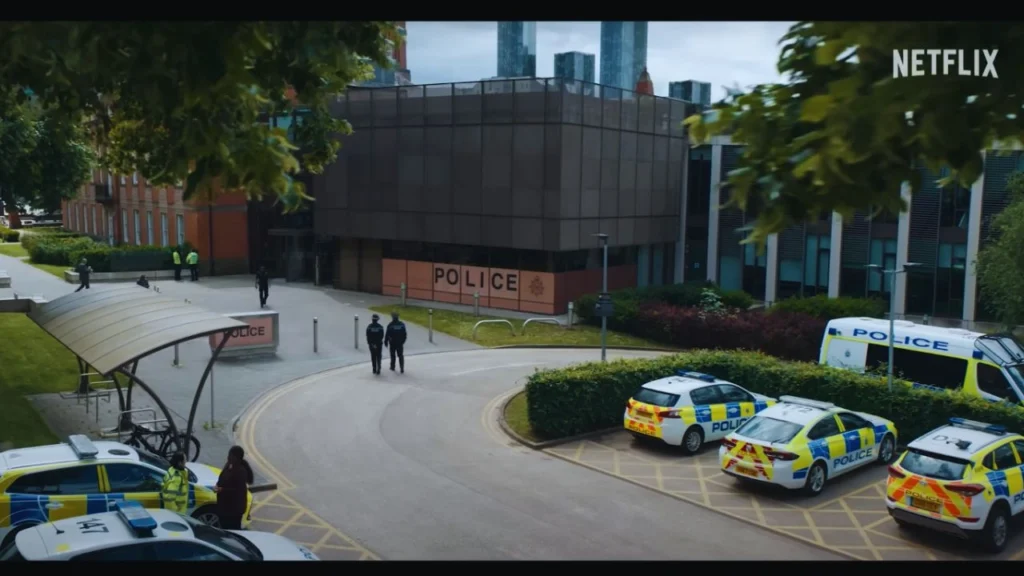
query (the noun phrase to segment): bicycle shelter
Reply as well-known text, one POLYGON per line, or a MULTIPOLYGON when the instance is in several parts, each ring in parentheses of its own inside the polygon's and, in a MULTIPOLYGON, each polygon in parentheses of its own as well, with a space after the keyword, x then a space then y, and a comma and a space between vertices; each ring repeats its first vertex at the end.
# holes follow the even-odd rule
MULTIPOLYGON (((153 398, 164 415, 172 433, 177 437, 178 431, 173 418, 163 401, 136 373, 140 360, 159 351, 193 339, 223 333, 219 345, 214 349, 198 384, 191 408, 184 440, 186 444, 191 441, 194 421, 200 397, 213 365, 234 329, 246 327, 245 323, 204 309, 179 299, 174 299, 133 285, 71 293, 35 307, 27 316, 75 355, 81 369, 78 389, 69 396, 88 398, 95 393, 89 383, 89 375, 99 375, 109 379, 116 389, 122 414, 130 420, 132 387, 137 384, 153 398), (127 399, 117 376, 127 379, 127 399), (86 372, 90 366, 95 372, 86 372)), ((119 421, 114 429, 120 429, 124 423, 119 421)))

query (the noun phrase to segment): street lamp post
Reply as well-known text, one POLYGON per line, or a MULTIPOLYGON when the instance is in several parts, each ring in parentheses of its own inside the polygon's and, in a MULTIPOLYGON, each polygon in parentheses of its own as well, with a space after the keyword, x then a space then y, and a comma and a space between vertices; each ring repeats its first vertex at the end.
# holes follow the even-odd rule
POLYGON ((893 269, 887 270, 876 264, 870 264, 866 267, 881 273, 883 282, 888 274, 890 280, 889 293, 890 304, 889 317, 889 335, 887 377, 889 393, 892 392, 894 377, 894 331, 895 309, 895 280, 897 274, 906 273, 909 268, 915 267, 921 265, 918 263, 906 262, 900 270, 893 269))
MULTIPOLYGON (((603 256, 602 273, 602 297, 607 298, 608 292, 607 276, 608 266, 608 235, 604 233, 598 233, 593 235, 600 239, 602 243, 603 256)), ((607 320, 606 313, 601 315, 601 361, 606 362, 607 320)))

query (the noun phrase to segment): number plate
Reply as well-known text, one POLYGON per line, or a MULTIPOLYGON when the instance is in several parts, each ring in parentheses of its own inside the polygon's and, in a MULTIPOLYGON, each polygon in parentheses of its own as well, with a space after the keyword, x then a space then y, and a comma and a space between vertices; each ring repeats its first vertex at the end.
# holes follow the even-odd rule
POLYGON ((937 513, 940 509, 940 503, 936 501, 928 500, 916 497, 911 497, 910 502, 910 506, 937 513))
POLYGON ((657 437, 657 431, 653 430, 648 427, 636 422, 631 420, 626 420, 626 427, 628 430, 650 436, 657 437))
POLYGON ((736 471, 737 473, 751 477, 757 477, 758 473, 756 469, 741 465, 736 465, 736 471))
POLYGON ((649 412, 643 411, 638 410, 636 413, 637 416, 642 418, 649 419, 653 416, 653 414, 649 412))

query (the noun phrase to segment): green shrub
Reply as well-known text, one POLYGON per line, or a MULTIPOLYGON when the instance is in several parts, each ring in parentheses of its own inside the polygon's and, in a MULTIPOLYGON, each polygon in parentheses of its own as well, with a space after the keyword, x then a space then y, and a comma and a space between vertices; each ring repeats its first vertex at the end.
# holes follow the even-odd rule
POLYGON ((35 245, 42 242, 51 242, 59 239, 72 238, 79 238, 83 235, 74 232, 58 229, 41 229, 24 233, 21 242, 24 248, 31 253, 32 250, 35 245), (47 232, 42 231, 47 230, 47 232))
POLYGON ((790 298, 776 302, 768 311, 773 312, 794 312, 810 315, 826 320, 848 317, 864 317, 881 318, 885 313, 886 305, 883 300, 875 298, 858 298, 848 297, 830 298, 826 295, 822 294, 811 297, 805 298, 790 298))
POLYGON ((20 238, 20 231, 12 230, 4 226, 0 226, 0 241, 7 242, 18 242, 20 238))
MULTIPOLYGON (((69 262, 76 263, 84 256, 95 272, 131 272, 169 269, 173 267, 172 251, 174 247, 165 247, 149 245, 135 246, 128 245, 112 247, 106 244, 94 242, 92 245, 79 248, 69 254, 69 262)), ((182 248, 185 255, 192 247, 187 242, 182 248)))
POLYGON ((40 264, 61 265, 69 266, 73 263, 70 259, 71 253, 90 248, 97 244, 89 238, 81 237, 50 236, 36 237, 26 234, 26 239, 32 239, 27 243, 22 243, 30 255, 32 262, 40 264))
POLYGON ((777 398, 786 394, 830 402, 847 409, 869 413, 895 421, 902 442, 907 442, 948 421, 949 417, 960 417, 1006 426, 1009 430, 1024 431, 1024 410, 1007 404, 991 402, 964 394, 914 389, 903 381, 889 393, 885 377, 865 375, 811 363, 787 362, 756 352, 729 352, 698 350, 654 359, 622 360, 605 363, 589 363, 561 369, 538 371, 529 378, 526 387, 529 420, 534 433, 543 438, 559 438, 622 425, 626 400, 644 383, 670 375, 683 368, 704 372, 740 385, 752 391, 777 398))
MULTIPOLYGON (((687 282, 689 283, 623 289, 610 292, 615 308, 615 316, 609 319, 609 325, 612 329, 627 331, 634 321, 641 304, 659 303, 679 307, 696 307, 700 305, 702 294, 705 289, 710 289, 719 295, 724 305, 731 308, 748 309, 755 302, 751 296, 740 290, 730 291, 723 291, 710 282, 687 282)), ((601 320, 594 315, 594 309, 597 302, 598 294, 588 294, 578 298, 574 304, 574 309, 579 320, 584 323, 599 324, 601 320)))

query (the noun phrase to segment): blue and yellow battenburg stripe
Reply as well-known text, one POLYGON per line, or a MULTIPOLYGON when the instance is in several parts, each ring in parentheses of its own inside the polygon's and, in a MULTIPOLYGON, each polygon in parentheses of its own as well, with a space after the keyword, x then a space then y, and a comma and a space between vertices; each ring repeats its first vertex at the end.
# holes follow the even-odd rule
POLYGON ((806 462, 806 466, 793 470, 793 479, 805 479, 811 464, 819 459, 832 460, 871 446, 876 446, 880 444, 886 433, 895 432, 886 424, 875 425, 871 430, 865 429, 851 430, 838 435, 813 441, 807 443, 807 448, 810 452, 811 458, 806 462))

